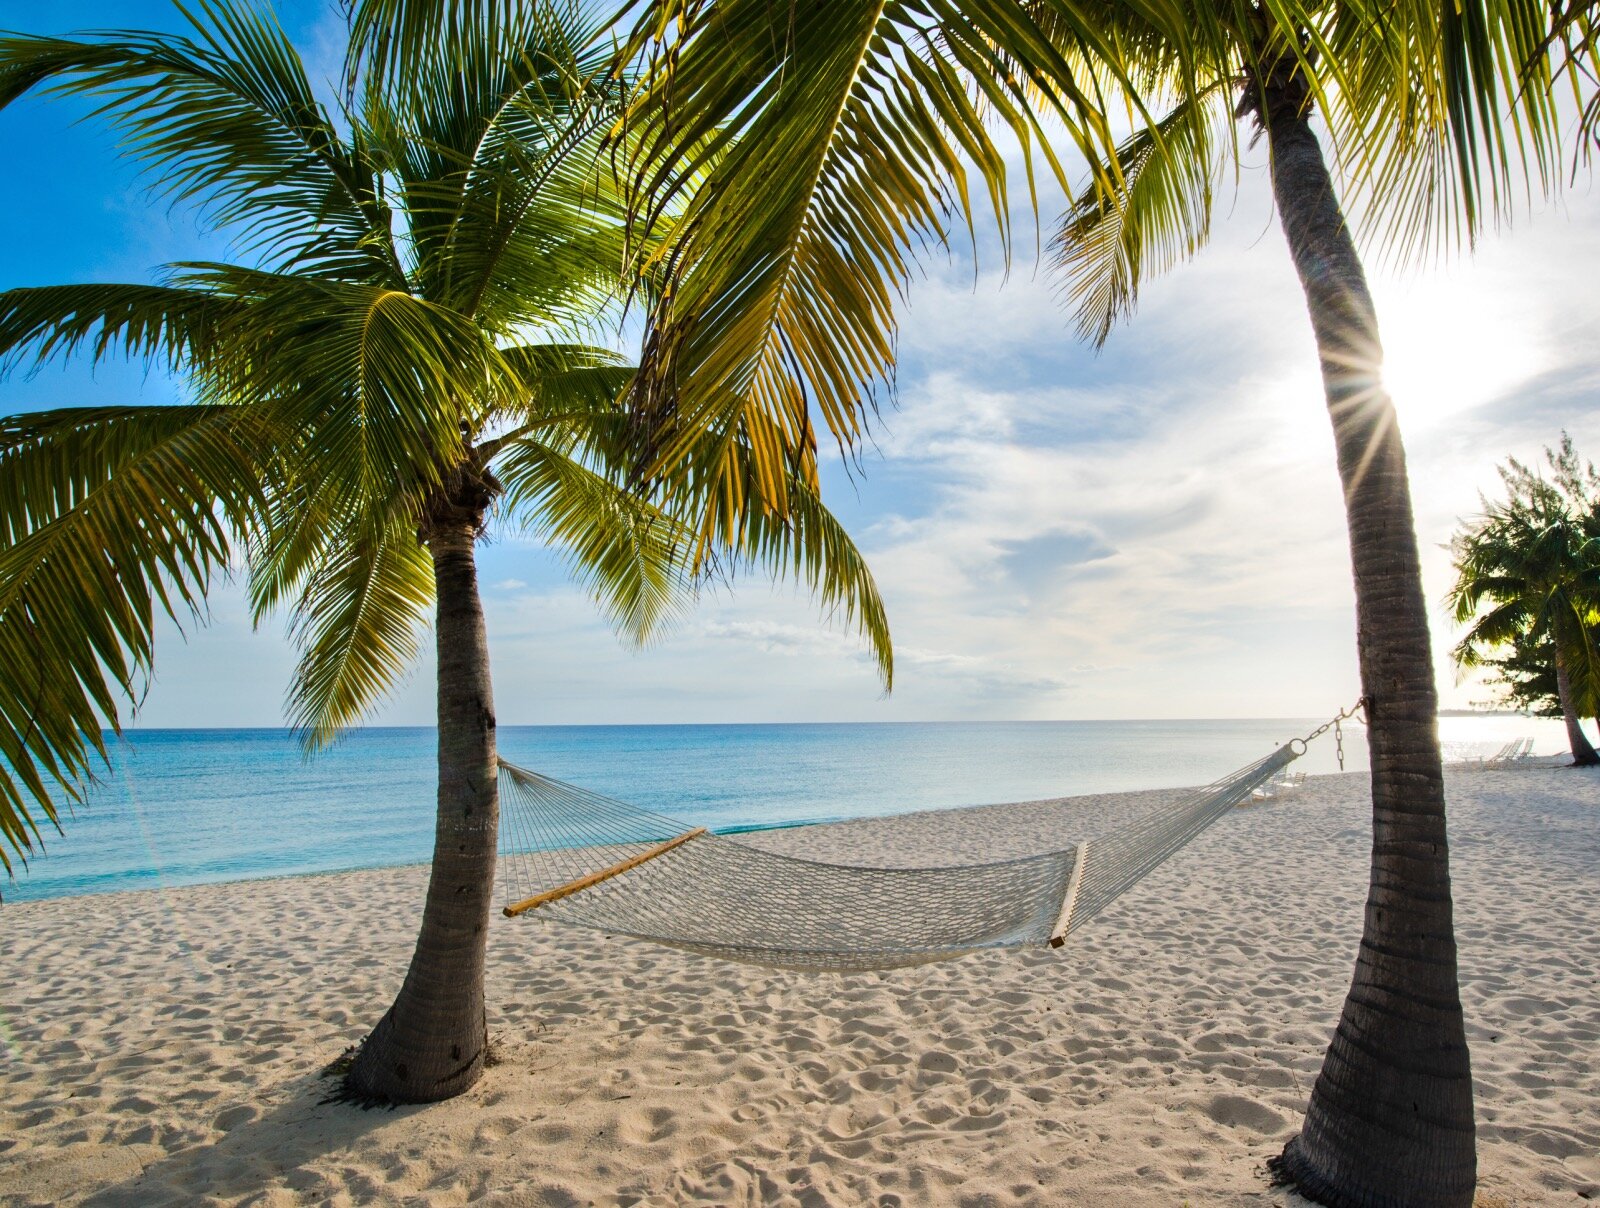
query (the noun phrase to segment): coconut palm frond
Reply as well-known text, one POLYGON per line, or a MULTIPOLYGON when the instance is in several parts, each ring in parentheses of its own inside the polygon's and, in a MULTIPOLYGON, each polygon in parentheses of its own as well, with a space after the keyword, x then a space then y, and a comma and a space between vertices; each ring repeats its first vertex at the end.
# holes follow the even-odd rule
MULTIPOLYGON (((845 448, 858 443, 893 362, 894 304, 923 248, 941 246, 954 228, 974 221, 974 190, 986 197, 1003 235, 1008 235, 1008 167, 994 132, 996 120, 1028 135, 1033 151, 1053 145, 1040 123, 1053 120, 1097 164, 1115 153, 1100 98, 1079 88, 1071 65, 1041 32, 1029 5, 1002 1, 867 4, 827 0, 787 23, 765 0, 724 0, 713 7, 658 0, 640 11, 625 55, 643 60, 645 82, 630 111, 630 179, 650 219, 665 206, 682 201, 678 233, 662 252, 667 284, 651 313, 651 329, 634 395, 649 473, 669 475, 695 444, 692 415, 723 412, 731 398, 763 418, 746 430, 765 507, 786 511, 786 484, 814 445, 813 412, 845 448)), ((1082 39, 1112 53, 1091 16, 1062 9, 1082 39)), ((739 493, 731 485, 714 505, 738 509, 739 493)), ((742 427, 738 417, 724 416, 725 428, 742 427)))
POLYGON ((205 291, 155 285, 99 284, 16 288, 0 293, 0 369, 86 355, 94 364, 113 356, 141 359, 173 368, 208 356, 215 326, 228 310, 227 301, 205 291))
POLYGON ((35 88, 86 96, 99 104, 97 115, 115 127, 130 152, 149 162, 159 188, 175 199, 202 202, 214 223, 238 234, 243 251, 302 270, 404 286, 378 178, 348 143, 311 88, 299 56, 272 18, 250 5, 201 2, 193 16, 192 38, 127 31, 85 40, 19 36, 0 37, 0 107, 35 88))
POLYGON ((1117 148, 1117 172, 1104 169, 1096 174, 1064 217, 1052 243, 1056 267, 1063 273, 1078 333, 1099 347, 1119 320, 1132 316, 1141 282, 1194 255, 1209 237, 1214 186, 1228 142, 1217 128, 1232 99, 1220 85, 1180 103, 1157 124, 1140 129, 1117 148), (1120 185, 1108 190, 1095 182, 1111 174, 1120 178, 1120 185))
POLYGON ((523 322, 582 324, 616 292, 622 271, 625 215, 611 162, 600 154, 601 143, 622 112, 626 84, 612 69, 609 46, 584 48, 591 33, 575 6, 517 4, 467 42, 431 45, 407 58, 403 81, 386 86, 384 108, 403 129, 394 157, 421 277, 429 297, 506 331, 523 322))
POLYGON ((623 402, 636 370, 615 353, 594 346, 545 343, 502 349, 500 354, 514 381, 519 401, 502 406, 495 417, 515 425, 503 437, 485 439, 479 447, 496 451, 504 442, 529 432, 546 445, 573 450, 585 446, 608 467, 607 473, 617 481, 626 481, 632 468, 630 429, 623 402))
POLYGON ((371 498, 389 498, 396 474, 408 482, 438 482, 441 466, 462 450, 461 405, 468 399, 487 409, 499 399, 494 386, 504 377, 495 349, 482 330, 461 314, 405 292, 359 282, 350 283, 215 264, 180 264, 180 284, 234 302, 229 324, 217 333, 218 349, 197 368, 211 392, 272 411, 288 427, 303 431, 329 476, 362 480, 371 498))
POLYGON ((592 596, 624 638, 641 645, 655 638, 692 599, 694 582, 691 558, 693 532, 680 520, 613 480, 573 460, 568 451, 527 434, 508 441, 494 463, 495 474, 506 486, 505 512, 563 553, 577 581, 592 596))
POLYGON ((49 791, 52 783, 75 800, 92 772, 91 759, 106 754, 101 731, 119 727, 118 698, 136 699, 151 665, 155 622, 163 614, 181 624, 202 615, 205 591, 226 568, 236 542, 260 514, 264 461, 270 457, 270 434, 231 407, 101 408, 38 413, 7 420, 0 434, 0 808, 0 863, 10 869, 4 846, 26 857, 38 836, 30 801, 53 823, 58 815, 49 791))
POLYGON ((823 607, 835 613, 846 626, 855 628, 869 646, 884 690, 893 688, 894 658, 887 611, 865 557, 814 488, 798 483, 791 489, 789 514, 781 518, 767 511, 752 512, 746 520, 743 553, 748 564, 789 578, 812 589, 823 607))
POLYGON ((1345 84, 1320 102, 1338 143, 1352 202, 1362 211, 1365 232, 1390 258, 1404 263, 1471 243, 1482 230, 1506 219, 1560 181, 1563 140, 1562 110, 1546 45, 1551 29, 1550 7, 1535 0, 1493 0, 1489 3, 1441 6, 1426 0, 1336 6, 1327 20, 1329 53, 1348 66, 1345 84))
POLYGON ((297 603, 291 633, 302 654, 288 696, 289 714, 310 750, 326 745, 370 710, 416 661, 434 589, 433 563, 416 538, 416 515, 404 505, 384 510, 372 508, 353 516, 341 530, 325 539, 297 603))

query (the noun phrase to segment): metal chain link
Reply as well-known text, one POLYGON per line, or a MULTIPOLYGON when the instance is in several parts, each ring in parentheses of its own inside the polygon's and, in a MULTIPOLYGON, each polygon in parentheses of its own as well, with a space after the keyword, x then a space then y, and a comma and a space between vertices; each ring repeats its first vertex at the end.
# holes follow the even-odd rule
POLYGON ((1335 734, 1336 756, 1340 770, 1344 770, 1344 756, 1342 722, 1364 712, 1368 703, 1368 698, 1362 696, 1350 708, 1341 710, 1337 715, 1302 738, 1291 741, 1291 746, 1296 740, 1302 744, 1302 751, 1314 740, 1331 729, 1335 734))

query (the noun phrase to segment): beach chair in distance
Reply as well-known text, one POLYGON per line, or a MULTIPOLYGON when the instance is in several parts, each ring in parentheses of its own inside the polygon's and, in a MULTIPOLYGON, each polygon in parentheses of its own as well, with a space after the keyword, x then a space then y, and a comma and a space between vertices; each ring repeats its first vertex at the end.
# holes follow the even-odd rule
POLYGON ((1283 771, 1266 783, 1253 791, 1249 797, 1240 802, 1240 808, 1270 800, 1294 791, 1304 784, 1306 775, 1303 771, 1290 772, 1283 771))
POLYGON ((1495 767, 1504 767, 1524 759, 1530 754, 1535 740, 1529 736, 1505 743, 1494 755, 1479 760, 1479 766, 1484 768, 1495 767))

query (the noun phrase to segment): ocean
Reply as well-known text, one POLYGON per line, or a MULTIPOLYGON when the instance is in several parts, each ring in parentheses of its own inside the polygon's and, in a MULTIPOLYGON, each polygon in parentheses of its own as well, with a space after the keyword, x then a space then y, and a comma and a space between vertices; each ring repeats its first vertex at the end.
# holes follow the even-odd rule
MULTIPOLYGON (((505 727, 498 733, 502 758, 694 825, 739 830, 1004 801, 1203 784, 1243 766, 1320 724, 1320 719, 505 727)), ((0 888, 5 901, 418 863, 430 858, 434 804, 434 734, 431 729, 369 728, 352 732, 331 749, 307 760, 293 734, 283 730, 132 730, 113 745, 111 765, 84 805, 63 816, 64 835, 46 832, 46 849, 0 888)), ((1539 754, 1561 750, 1560 724, 1516 717, 1441 718, 1447 758, 1490 753, 1512 738, 1537 735, 1539 754)), ((1333 734, 1327 734, 1296 765, 1311 774, 1337 771, 1333 734)), ((1364 732, 1357 725, 1346 729, 1346 769, 1366 768, 1364 732)))

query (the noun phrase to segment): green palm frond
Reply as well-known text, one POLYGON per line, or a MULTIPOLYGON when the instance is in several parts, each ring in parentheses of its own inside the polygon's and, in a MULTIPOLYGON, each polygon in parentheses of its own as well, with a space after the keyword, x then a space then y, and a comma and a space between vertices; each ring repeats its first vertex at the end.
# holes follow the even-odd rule
POLYGON ((429 607, 435 598, 432 560, 416 539, 416 516, 411 509, 402 505, 385 510, 371 509, 351 517, 321 548, 296 606, 292 635, 302 653, 289 694, 290 718, 312 749, 328 744, 344 729, 357 721, 415 664, 429 607))
POLYGON ((216 223, 241 234, 243 250, 278 263, 294 263, 303 269, 403 287, 404 279, 392 243, 389 214, 375 172, 345 141, 312 90, 299 57, 271 16, 248 5, 199 1, 192 39, 124 30, 86 40, 17 36, 0 37, 0 107, 35 88, 87 96, 99 104, 98 115, 119 130, 127 150, 151 163, 159 186, 175 199, 202 202, 216 223))
POLYGON ((1117 171, 1098 171, 1064 217, 1053 241, 1056 267, 1063 273, 1073 305, 1073 318, 1081 336, 1101 346, 1118 320, 1132 316, 1141 282, 1194 255, 1209 237, 1214 185, 1227 141, 1216 128, 1231 99, 1220 85, 1180 103, 1156 125, 1141 128, 1117 148, 1117 171), (1096 183, 1109 176, 1120 177, 1120 185, 1109 189, 1096 183))
MULTIPOLYGON (((101 729, 119 727, 118 696, 137 698, 139 678, 151 668, 154 623, 161 614, 180 622, 200 614, 206 589, 226 567, 235 542, 259 514, 269 433, 231 408, 200 406, 67 410, 11 418, 0 432, 0 804, 0 833, 19 855, 30 852, 37 835, 29 800, 52 822, 57 816, 49 781, 77 799, 94 755, 105 755, 101 729)), ((11 865, 0 842, 0 864, 11 865)))
POLYGON ((458 312, 386 287, 209 264, 181 265, 180 284, 233 302, 229 323, 216 334, 220 349, 197 367, 210 389, 228 398, 267 408, 286 426, 304 431, 326 473, 360 481, 374 497, 387 497, 395 474, 414 482, 439 480, 441 465, 462 454, 462 406, 487 408, 499 401, 494 386, 505 377, 494 348, 482 330, 458 312))
MULTIPOLYGON (((886 611, 864 557, 822 500, 819 488, 809 478, 793 477, 786 484, 787 507, 783 513, 765 504, 760 490, 753 483, 761 468, 743 426, 700 425, 701 441, 681 463, 690 471, 676 476, 668 490, 685 492, 673 500, 678 512, 698 519, 691 548, 693 569, 702 574, 724 555, 734 564, 786 577, 810 589, 825 608, 856 628, 872 648, 885 689, 892 688, 893 656, 886 611), (704 494, 723 491, 722 507, 708 507, 699 501, 704 494)), ((733 408, 742 425, 761 422, 761 413, 733 408)))
POLYGON ((568 451, 526 434, 509 441, 500 452, 493 469, 507 489, 503 507, 507 515, 562 552, 579 584, 597 601, 614 626, 629 640, 642 644, 652 639, 691 601, 694 583, 691 562, 693 532, 680 520, 605 476, 573 460, 568 451))
MULTIPOLYGON (((338 484, 303 476, 279 481, 267 492, 265 518, 257 531, 252 534, 246 554, 247 577, 246 586, 253 624, 259 627, 271 613, 303 596, 308 582, 342 534, 341 520, 349 505, 338 484)), ((291 464, 302 464, 303 458, 290 453, 283 459, 291 464)))
POLYGON ((589 447, 607 462, 614 477, 627 478, 632 450, 623 400, 637 370, 612 351, 586 345, 546 343, 501 349, 499 354, 514 384, 517 401, 502 405, 495 418, 515 423, 514 433, 535 432, 542 441, 570 449, 580 444, 589 447))
POLYGON ((227 312, 227 301, 205 291, 153 285, 98 284, 15 288, 0 294, 0 370, 28 362, 40 364, 53 358, 66 358, 86 353, 96 363, 114 355, 147 360, 175 368, 192 359, 204 359, 215 342, 212 336, 216 323, 227 312))
POLYGON ((1593 639, 1592 620, 1594 613, 1593 603, 1564 592, 1556 603, 1558 612, 1550 627, 1558 647, 1564 654, 1572 695, 1585 715, 1593 716, 1596 706, 1600 704, 1600 648, 1593 639))
POLYGON ((543 325, 588 322, 598 306, 615 295, 623 264, 624 209, 609 161, 599 153, 602 139, 621 113, 625 85, 611 71, 609 48, 583 49, 591 33, 575 5, 514 5, 470 40, 434 44, 407 58, 403 81, 386 92, 394 101, 384 107, 402 127, 394 159, 424 288, 430 297, 505 331, 529 320, 543 325))
MULTIPOLYGON (((424 57, 455 53, 510 18, 517 5, 514 0, 341 0, 349 15, 350 39, 346 68, 351 83, 363 77, 384 80, 399 76, 424 57)), ((559 7, 570 9, 578 7, 568 2, 559 7)))
POLYGON ((894 658, 887 612, 865 557, 815 489, 798 483, 791 487, 789 514, 783 518, 762 510, 747 517, 742 552, 748 564, 787 577, 810 588, 824 606, 861 634, 871 648, 885 692, 893 688, 894 658))
MULTIPOLYGON (((1072 66, 1041 32, 1028 5, 1001 0, 863 5, 850 0, 830 0, 807 7, 803 20, 788 21, 763 0, 724 0, 712 6, 657 0, 640 13, 624 55, 644 59, 646 82, 630 110, 631 176, 637 193, 654 211, 682 198, 679 234, 664 251, 667 286, 653 311, 635 399, 653 471, 669 475, 697 441, 693 430, 707 407, 750 439, 764 504, 783 513, 787 480, 800 478, 814 442, 812 410, 842 445, 860 441, 876 389, 887 381, 893 362, 894 304, 922 247, 943 245, 953 225, 973 221, 972 170, 1005 236, 1009 210, 1006 162, 993 132, 996 121, 1013 129, 1057 171, 1041 122, 1058 122, 1068 142, 1099 162, 1115 150, 1101 99, 1079 89, 1072 66), (730 398, 761 417, 754 423, 724 413, 730 398)), ((1109 51, 1091 19, 1062 8, 1080 39, 1109 51)), ((731 482, 711 505, 735 512, 744 503, 731 482)))
MULTIPOLYGON (((1482 661, 1483 653, 1486 649, 1513 642, 1518 636, 1531 630, 1542 629, 1538 622, 1543 613, 1542 602, 1523 598, 1515 598, 1491 608, 1476 619, 1455 648, 1454 656, 1458 664, 1464 667, 1475 665, 1482 661)), ((1469 613, 1467 619, 1471 619, 1476 613, 1469 613)))
POLYGON ((1329 54, 1348 67, 1349 80, 1322 103, 1339 146, 1352 201, 1363 214, 1367 234, 1393 259, 1407 261, 1471 243, 1483 228, 1512 217, 1534 191, 1544 193, 1559 180, 1563 120, 1550 57, 1544 48, 1551 29, 1551 9, 1537 0, 1499 0, 1467 5, 1436 4, 1428 0, 1372 3, 1336 7, 1328 21, 1329 54))

